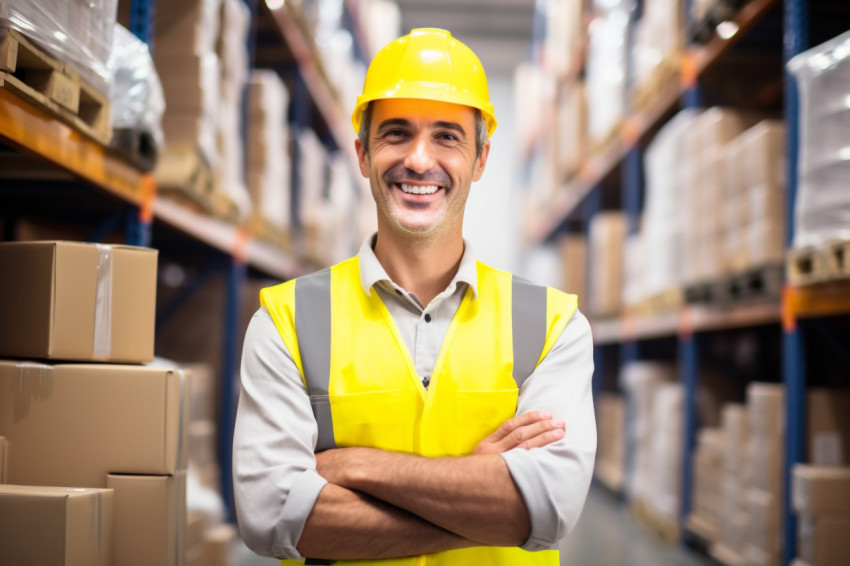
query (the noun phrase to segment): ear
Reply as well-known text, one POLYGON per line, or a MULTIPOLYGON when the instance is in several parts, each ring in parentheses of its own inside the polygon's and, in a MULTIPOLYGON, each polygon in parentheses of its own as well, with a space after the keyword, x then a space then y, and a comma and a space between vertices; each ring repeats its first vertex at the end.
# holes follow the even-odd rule
POLYGON ((484 145, 480 154, 476 161, 472 179, 473 182, 477 182, 483 174, 489 154, 490 146, 490 141, 488 140, 484 145))
POLYGON ((355 146, 355 150, 357 154, 359 166, 361 174, 364 178, 369 178, 369 157, 362 143, 359 138, 355 138, 354 142, 355 146))

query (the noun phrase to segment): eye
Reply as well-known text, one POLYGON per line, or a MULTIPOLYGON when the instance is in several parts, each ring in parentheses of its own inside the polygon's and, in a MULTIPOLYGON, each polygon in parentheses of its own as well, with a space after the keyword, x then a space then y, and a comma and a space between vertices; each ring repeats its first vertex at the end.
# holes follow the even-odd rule
POLYGON ((388 130, 384 133, 384 138, 392 140, 396 140, 404 138, 407 134, 401 129, 396 128, 388 130))
POLYGON ((459 138, 456 134, 448 132, 443 132, 438 135, 438 138, 442 140, 449 141, 458 141, 459 138))

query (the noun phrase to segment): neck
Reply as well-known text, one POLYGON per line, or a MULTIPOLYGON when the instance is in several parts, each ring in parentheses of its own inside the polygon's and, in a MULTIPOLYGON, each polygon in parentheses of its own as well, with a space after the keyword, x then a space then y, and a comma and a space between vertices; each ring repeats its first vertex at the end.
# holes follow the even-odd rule
POLYGON ((379 229, 374 251, 376 256, 384 269, 393 281, 409 292, 414 292, 424 305, 428 305, 438 294, 445 290, 456 274, 464 251, 462 236, 458 235, 445 240, 435 238, 424 238, 407 236, 397 237, 389 231, 379 229))

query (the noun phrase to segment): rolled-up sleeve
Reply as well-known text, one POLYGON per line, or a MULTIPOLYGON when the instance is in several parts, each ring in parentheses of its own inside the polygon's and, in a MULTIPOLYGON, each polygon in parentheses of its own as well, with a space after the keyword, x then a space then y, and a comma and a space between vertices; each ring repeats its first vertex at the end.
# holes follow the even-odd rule
POLYGON ((554 548, 574 527, 584 506, 592 476, 597 440, 592 394, 593 348, 590 325, 580 312, 576 311, 551 350, 525 382, 520 391, 517 414, 540 410, 550 411, 554 418, 565 420, 565 436, 560 440, 541 448, 512 450, 503 454, 513 479, 522 494, 531 518, 531 534, 522 548, 533 551, 554 548))
POLYGON ((248 328, 244 344, 241 371, 242 388, 236 418, 233 451, 233 471, 235 499, 239 531, 247 546, 258 554, 280 558, 300 559, 296 545, 315 502, 326 481, 317 474, 314 452, 317 438, 317 427, 307 392, 297 368, 266 309, 262 307, 253 317, 248 328))

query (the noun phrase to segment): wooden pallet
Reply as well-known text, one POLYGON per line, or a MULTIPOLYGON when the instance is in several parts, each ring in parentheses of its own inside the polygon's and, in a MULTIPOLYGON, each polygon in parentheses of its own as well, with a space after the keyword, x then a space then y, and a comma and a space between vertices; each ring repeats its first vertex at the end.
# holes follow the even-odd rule
POLYGON ((734 304, 764 300, 780 300, 783 284, 783 266, 779 264, 766 264, 760 266, 752 267, 726 278, 723 283, 727 301, 734 304))
POLYGON ((204 212, 232 223, 237 223, 239 219, 238 207, 225 193, 216 190, 212 172, 210 167, 197 148, 189 146, 166 146, 160 154, 155 171, 158 192, 174 197, 204 212))
POLYGON ((98 92, 81 78, 76 71, 49 54, 16 30, 7 30, 5 37, 0 38, 0 87, 9 90, 58 118, 75 129, 104 145, 109 144, 112 134, 110 97, 98 92))
POLYGON ((827 243, 822 246, 791 250, 788 254, 787 267, 787 276, 790 283, 795 286, 801 286, 845 280, 850 279, 850 240, 835 240, 827 243))
POLYGON ((113 134, 110 143, 110 150, 117 155, 133 164, 144 172, 153 171, 156 165, 159 149, 151 134, 145 131, 134 129, 122 128, 113 130, 113 134))

